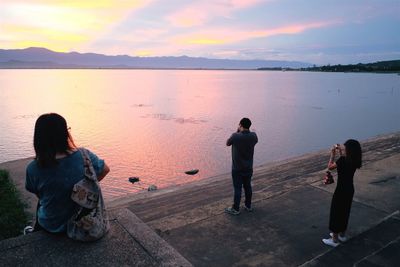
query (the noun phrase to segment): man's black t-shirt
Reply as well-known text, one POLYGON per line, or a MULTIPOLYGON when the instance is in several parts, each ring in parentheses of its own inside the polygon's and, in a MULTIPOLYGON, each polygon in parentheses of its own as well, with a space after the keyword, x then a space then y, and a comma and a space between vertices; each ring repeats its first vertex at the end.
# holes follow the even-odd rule
POLYGON ((254 147, 258 141, 257 134, 248 130, 245 130, 241 132, 233 133, 227 141, 227 145, 232 147, 232 170, 237 171, 245 172, 252 171, 253 167, 253 163, 254 147))

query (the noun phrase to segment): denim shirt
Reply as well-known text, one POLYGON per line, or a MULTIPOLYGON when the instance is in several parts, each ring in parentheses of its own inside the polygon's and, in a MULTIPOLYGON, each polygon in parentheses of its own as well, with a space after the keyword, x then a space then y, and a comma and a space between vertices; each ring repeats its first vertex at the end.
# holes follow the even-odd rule
MULTIPOLYGON (((76 151, 64 158, 58 159, 58 165, 45 168, 39 167, 37 161, 33 160, 28 166, 26 170, 26 175, 25 188, 30 192, 35 194, 39 199, 39 207, 37 213, 39 224, 47 231, 56 233, 66 231, 66 226, 68 219, 78 210, 78 205, 70 199, 73 186, 84 177, 84 169, 83 158, 80 151, 76 151)), ((91 160, 97 176, 104 170, 104 160, 100 159, 92 152, 88 151, 91 160)))

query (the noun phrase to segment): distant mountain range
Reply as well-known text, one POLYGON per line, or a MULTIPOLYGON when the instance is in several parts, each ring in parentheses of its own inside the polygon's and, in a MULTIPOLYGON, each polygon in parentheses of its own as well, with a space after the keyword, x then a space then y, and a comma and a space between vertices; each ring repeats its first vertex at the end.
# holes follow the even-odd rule
POLYGON ((303 62, 291 61, 257 60, 214 59, 208 58, 183 56, 175 57, 134 57, 126 55, 111 56, 93 53, 83 53, 73 52, 65 53, 55 52, 44 48, 30 47, 32 48, 10 50, 4 49, 0 49, 0 68, 96 68, 143 68, 166 69, 247 69, 270 68, 291 68, 295 69, 311 67, 312 64, 303 62))

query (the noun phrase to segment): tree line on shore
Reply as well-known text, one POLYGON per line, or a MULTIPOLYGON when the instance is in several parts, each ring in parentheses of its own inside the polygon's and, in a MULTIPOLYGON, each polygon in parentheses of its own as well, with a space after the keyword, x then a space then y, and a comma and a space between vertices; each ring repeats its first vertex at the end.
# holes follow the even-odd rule
POLYGON ((372 63, 367 63, 363 64, 363 63, 344 65, 339 64, 337 65, 332 65, 316 66, 305 68, 293 69, 295 68, 258 68, 258 70, 270 70, 293 71, 310 71, 333 72, 400 72, 400 60, 392 60, 390 61, 383 61, 372 63))

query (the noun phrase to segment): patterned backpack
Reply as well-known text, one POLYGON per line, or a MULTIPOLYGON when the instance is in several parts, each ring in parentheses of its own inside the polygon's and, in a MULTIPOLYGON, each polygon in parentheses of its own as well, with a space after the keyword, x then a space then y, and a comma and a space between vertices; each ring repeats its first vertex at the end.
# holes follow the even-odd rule
POLYGON ((84 179, 75 184, 70 198, 80 206, 78 210, 69 220, 67 224, 67 235, 72 239, 86 242, 98 240, 104 236, 109 231, 109 223, 101 190, 91 161, 87 150, 83 148, 78 149, 81 153, 84 160, 84 179))

